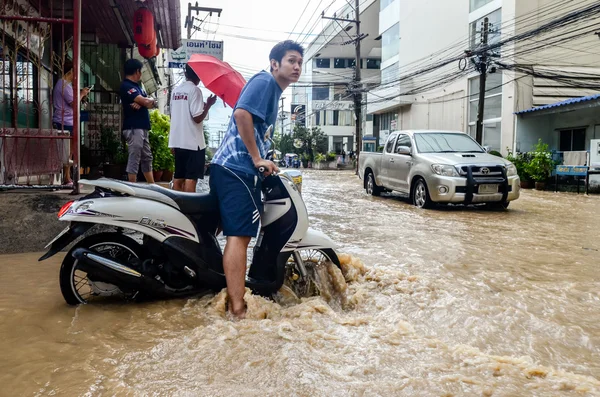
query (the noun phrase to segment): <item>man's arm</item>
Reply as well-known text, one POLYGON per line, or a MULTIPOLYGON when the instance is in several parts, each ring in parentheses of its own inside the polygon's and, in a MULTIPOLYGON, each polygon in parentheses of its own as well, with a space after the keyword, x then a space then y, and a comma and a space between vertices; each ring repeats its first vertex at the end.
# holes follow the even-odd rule
POLYGON ((138 94, 133 100, 133 102, 143 107, 150 109, 152 109, 156 107, 156 100, 154 99, 148 98, 138 94))
POLYGON ((268 175, 275 171, 279 171, 273 162, 261 158, 259 150, 256 144, 254 130, 253 117, 251 113, 243 109, 239 108, 235 110, 233 115, 237 126, 238 131, 249 153, 256 168, 263 167, 266 169, 265 174, 268 175))
POLYGON ((208 114, 210 109, 214 104, 216 101, 216 95, 212 95, 207 99, 207 103, 203 106, 203 110, 201 114, 193 117, 194 122, 199 124, 200 123, 205 119, 208 114))

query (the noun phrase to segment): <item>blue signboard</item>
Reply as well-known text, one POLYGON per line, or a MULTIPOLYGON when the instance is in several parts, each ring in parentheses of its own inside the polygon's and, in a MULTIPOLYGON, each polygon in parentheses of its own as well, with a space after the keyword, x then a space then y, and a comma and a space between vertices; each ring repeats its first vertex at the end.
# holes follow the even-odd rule
POLYGON ((588 171, 588 167, 586 166, 576 166, 562 165, 558 165, 556 168, 556 174, 558 175, 577 176, 586 176, 588 171))

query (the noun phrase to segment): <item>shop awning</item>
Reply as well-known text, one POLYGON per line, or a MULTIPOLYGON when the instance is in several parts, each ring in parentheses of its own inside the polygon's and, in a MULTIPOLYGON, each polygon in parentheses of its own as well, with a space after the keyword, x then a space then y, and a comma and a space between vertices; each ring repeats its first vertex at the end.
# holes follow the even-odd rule
POLYGON ((535 113, 545 111, 549 111, 557 108, 568 107, 570 108, 575 107, 580 107, 577 105, 583 105, 587 107, 589 105, 593 105, 600 106, 600 94, 595 94, 589 96, 574 98, 559 102, 542 106, 536 107, 529 109, 517 112, 514 113, 517 115, 522 115, 535 113))

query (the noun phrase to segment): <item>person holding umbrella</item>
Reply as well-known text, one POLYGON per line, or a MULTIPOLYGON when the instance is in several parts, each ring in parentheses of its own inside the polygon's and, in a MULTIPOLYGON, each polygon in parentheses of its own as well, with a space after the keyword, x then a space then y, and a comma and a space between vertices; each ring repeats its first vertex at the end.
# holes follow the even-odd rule
POLYGON ((301 45, 288 39, 275 45, 269 54, 270 66, 270 73, 263 71, 252 77, 244 87, 238 99, 224 139, 212 160, 210 179, 211 194, 217 195, 221 215, 223 232, 227 239, 223 259, 229 301, 228 306, 229 312, 237 318, 245 318, 246 306, 244 302, 247 249, 251 238, 257 235, 262 208, 261 193, 261 182, 258 169, 263 167, 265 177, 280 170, 273 162, 264 159, 269 146, 270 134, 277 119, 280 96, 289 85, 298 81, 302 72, 304 50, 301 45))
POLYGON ((203 131, 203 121, 206 117, 210 109, 216 102, 216 96, 210 95, 205 106, 201 90, 198 86, 200 79, 189 65, 186 65, 184 73, 187 80, 174 89, 171 96, 171 121, 169 139, 169 147, 173 150, 175 159, 175 168, 173 190, 195 193, 197 180, 204 178, 205 156, 206 144, 203 131))

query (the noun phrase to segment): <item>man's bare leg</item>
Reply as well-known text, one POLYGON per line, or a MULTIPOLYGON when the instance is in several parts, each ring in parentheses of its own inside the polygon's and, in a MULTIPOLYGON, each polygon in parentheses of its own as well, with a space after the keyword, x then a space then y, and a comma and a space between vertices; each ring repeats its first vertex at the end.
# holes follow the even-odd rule
POLYGON ((173 190, 183 192, 184 190, 185 179, 174 179, 173 184, 173 190))
POLYGON ((223 257, 223 263, 227 285, 227 290, 229 298, 229 311, 236 317, 241 319, 245 317, 246 309, 246 305, 244 300, 245 288, 246 265, 247 257, 247 250, 251 237, 230 236, 227 239, 223 257))
POLYGON ((185 179, 185 184, 184 191, 187 192, 194 193, 196 192, 197 180, 195 179, 185 179))
POLYGON ((131 182, 135 183, 137 180, 137 174, 128 173, 128 181, 131 182))
POLYGON ((156 183, 155 182, 154 180, 152 171, 148 171, 150 172, 145 172, 143 173, 147 183, 152 184, 156 183))

